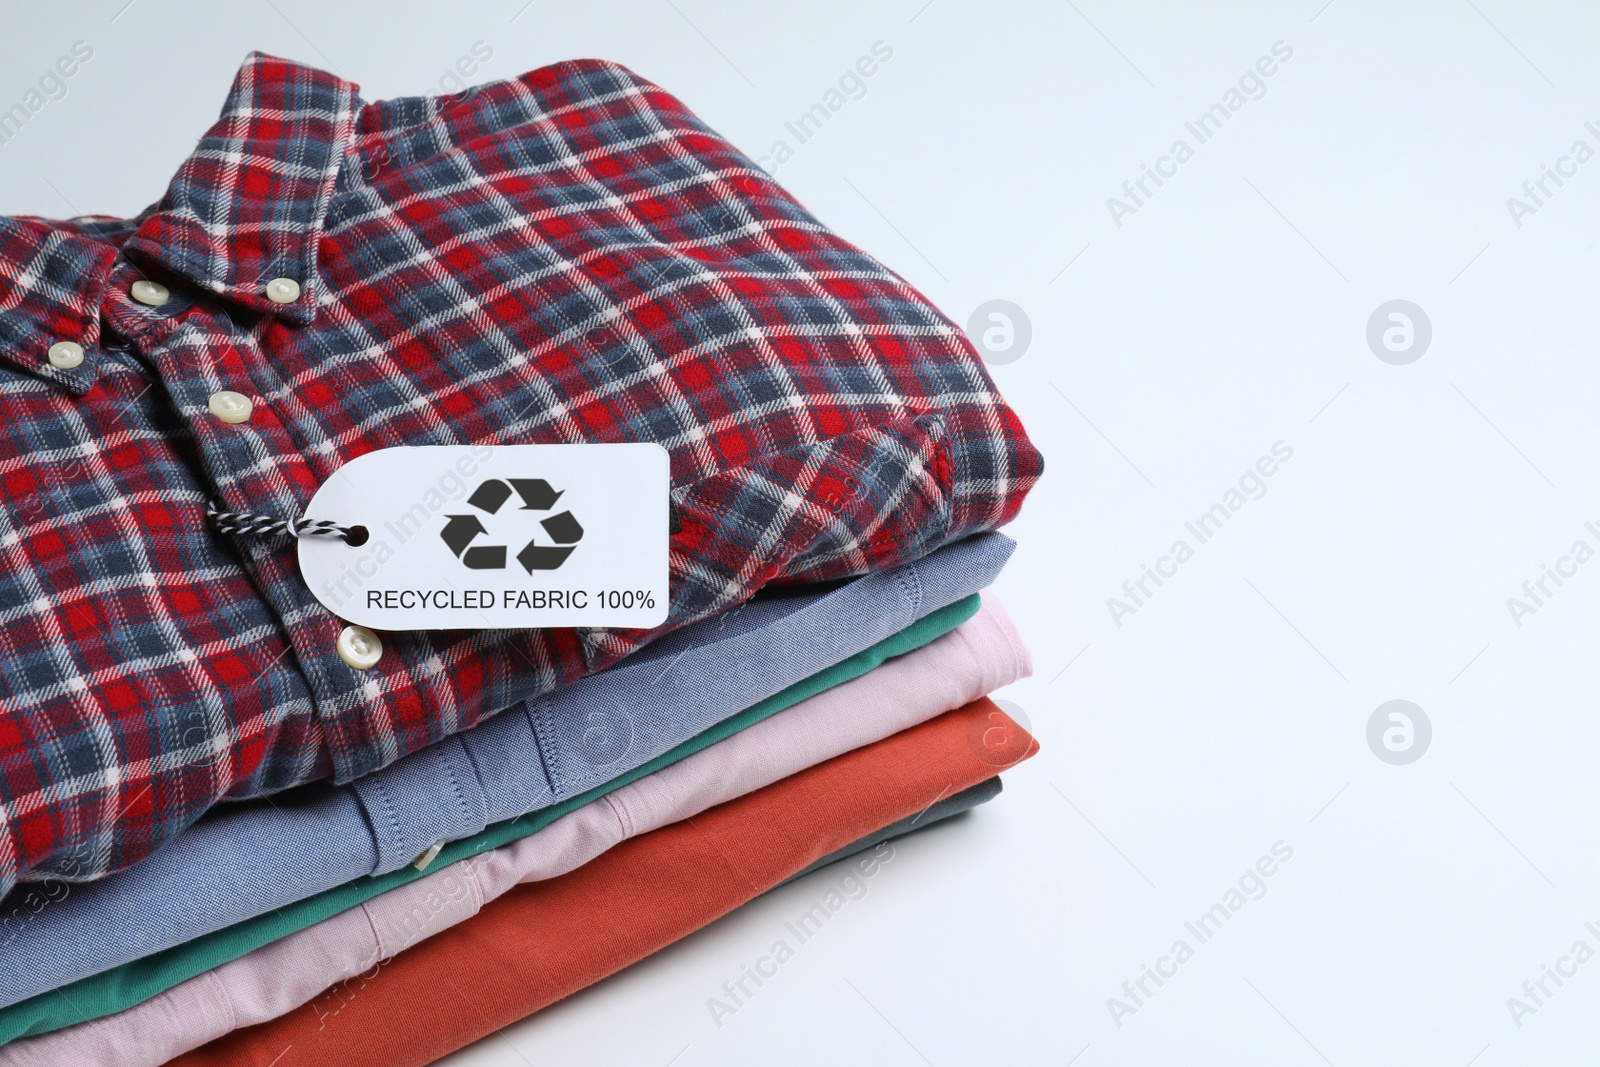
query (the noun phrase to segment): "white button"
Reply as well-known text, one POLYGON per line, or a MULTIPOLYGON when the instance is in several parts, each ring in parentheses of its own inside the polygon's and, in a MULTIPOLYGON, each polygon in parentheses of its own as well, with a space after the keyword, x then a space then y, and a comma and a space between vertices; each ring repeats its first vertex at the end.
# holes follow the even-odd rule
POLYGON ((445 843, 441 841, 433 844, 412 863, 413 868, 424 872, 440 854, 445 843))
POLYGON ((274 302, 282 304, 292 303, 300 297, 301 289, 299 283, 289 278, 282 277, 269 280, 265 290, 267 298, 274 302))
POLYGON ((249 397, 237 392, 224 390, 212 394, 208 400, 208 411, 224 423, 235 424, 242 423, 250 419, 253 409, 253 403, 249 397))
POLYGON ((170 299, 170 290, 165 286, 156 282, 145 280, 140 280, 133 283, 130 290, 130 294, 136 301, 149 306, 160 306, 170 299))
POLYGON ((84 359, 84 350, 79 344, 69 341, 61 341, 52 345, 47 352, 49 362, 58 369, 71 369, 80 365, 84 359))
POLYGON ((352 667, 361 670, 367 670, 377 664, 382 655, 383 650, 381 642, 377 635, 367 628, 356 625, 344 627, 337 641, 337 651, 343 661, 352 667))

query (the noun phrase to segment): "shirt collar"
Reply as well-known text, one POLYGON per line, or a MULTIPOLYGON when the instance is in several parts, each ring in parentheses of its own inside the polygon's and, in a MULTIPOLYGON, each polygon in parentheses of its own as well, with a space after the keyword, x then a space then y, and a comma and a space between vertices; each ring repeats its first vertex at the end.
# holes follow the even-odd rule
POLYGON ((252 53, 239 70, 218 122, 210 128, 172 180, 166 195, 125 246, 127 252, 178 273, 200 287, 258 311, 301 324, 312 320, 321 289, 317 268, 317 247, 343 157, 351 149, 359 100, 357 87, 327 73, 260 53, 252 53), (300 298, 284 305, 266 297, 267 283, 278 278, 291 279, 300 286, 300 298))
POLYGON ((88 350, 99 342, 99 305, 116 251, 114 246, 48 220, 24 217, 0 218, 0 354, 78 393, 93 384, 93 361, 86 360, 74 369, 60 369, 48 362, 49 347, 61 341, 76 342, 88 350))
MULTIPOLYGON (((346 153, 352 150, 359 99, 357 87, 327 73, 255 52, 240 67, 221 114, 174 176, 165 195, 121 248, 135 260, 178 274, 198 287, 245 306, 297 324, 311 322, 322 291, 316 256, 333 190, 346 153), (289 278, 300 286, 299 299, 285 305, 266 296, 268 281, 289 278)), ((82 225, 25 217, 0 217, 0 354, 79 394, 92 386, 97 361, 92 358, 69 370, 51 366, 46 352, 53 343, 72 340, 88 350, 99 343, 100 306, 118 248, 82 225)))

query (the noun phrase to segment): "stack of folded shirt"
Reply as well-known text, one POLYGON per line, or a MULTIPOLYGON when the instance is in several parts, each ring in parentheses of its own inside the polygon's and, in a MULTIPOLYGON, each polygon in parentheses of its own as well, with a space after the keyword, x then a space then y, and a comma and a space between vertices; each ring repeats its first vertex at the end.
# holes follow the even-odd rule
POLYGON ((259 54, 246 61, 222 114, 157 204, 134 220, 0 218, 0 477, 9 527, 0 548, 0 1064, 425 1064, 661 948, 785 880, 988 800, 1035 743, 984 695, 1028 674, 1028 655, 988 587, 1013 548, 1002 535, 1042 464, 960 332, 896 275, 835 236, 668 94, 608 62, 564 63, 460 96, 363 104, 351 84, 259 54), (335 653, 350 630, 308 593, 294 565, 293 521, 322 480, 365 451, 404 444, 660 442, 673 460, 669 619, 656 630, 413 631, 372 634, 365 667, 335 653), (207 526, 212 508, 289 519, 252 537, 207 526))

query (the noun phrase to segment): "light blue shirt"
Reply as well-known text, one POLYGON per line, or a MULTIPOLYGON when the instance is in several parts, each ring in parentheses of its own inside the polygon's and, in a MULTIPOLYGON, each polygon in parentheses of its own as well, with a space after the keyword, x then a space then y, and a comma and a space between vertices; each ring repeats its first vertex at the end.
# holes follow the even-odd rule
POLYGON ((281 907, 366 875, 387 873, 415 860, 434 843, 469 837, 495 823, 552 805, 628 772, 748 707, 878 643, 926 615, 990 585, 1015 546, 1008 538, 991 532, 945 547, 921 561, 828 588, 763 596, 730 613, 673 632, 609 669, 520 705, 345 786, 313 785, 258 801, 221 806, 139 864, 97 883, 22 885, 0 906, 0 1008, 281 907))

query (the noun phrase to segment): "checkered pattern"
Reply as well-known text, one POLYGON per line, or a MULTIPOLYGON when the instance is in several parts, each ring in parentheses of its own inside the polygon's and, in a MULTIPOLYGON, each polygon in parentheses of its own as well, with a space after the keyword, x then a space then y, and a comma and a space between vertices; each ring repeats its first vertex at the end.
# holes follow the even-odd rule
POLYGON ((20 878, 100 876, 136 861, 221 799, 260 795, 324 776, 347 780, 624 656, 661 632, 585 630, 389 633, 377 668, 356 672, 334 653, 341 622, 314 600, 298 576, 292 540, 229 538, 206 523, 207 507, 294 517, 332 471, 373 448, 423 444, 656 441, 670 450, 677 523, 671 546, 671 628, 737 604, 768 582, 830 579, 894 565, 1013 517, 1042 463, 960 332, 901 279, 830 232, 669 94, 609 62, 562 63, 461 96, 361 103, 354 86, 319 72, 257 54, 242 67, 224 110, 157 204, 135 220, 0 218, 0 891, 20 878), (232 426, 207 415, 208 395, 224 388, 251 396, 254 417, 232 426), (143 276, 172 289, 161 308, 133 302, 128 287, 143 276), (54 367, 46 352, 60 339, 81 343, 88 356, 78 367, 54 367), (301 298, 282 305, 265 296, 272 278, 298 281, 301 298))

